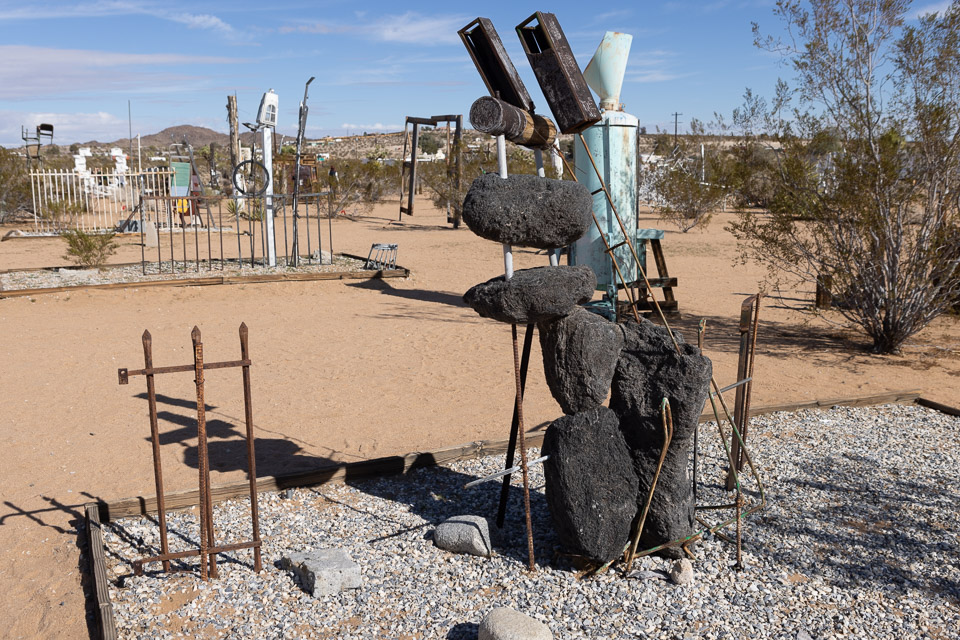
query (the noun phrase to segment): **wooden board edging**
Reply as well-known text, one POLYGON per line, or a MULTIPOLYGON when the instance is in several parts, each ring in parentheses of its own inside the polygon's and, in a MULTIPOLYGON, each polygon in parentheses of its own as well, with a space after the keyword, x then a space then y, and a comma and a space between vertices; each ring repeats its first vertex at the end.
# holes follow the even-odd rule
MULTIPOLYGON (((260 478, 257 482, 258 492, 278 491, 289 488, 306 487, 370 477, 404 474, 413 469, 438 465, 485 456, 506 453, 508 440, 488 440, 467 443, 431 451, 384 457, 356 462, 332 463, 310 471, 287 475, 260 478)), ((867 406, 892 403, 914 403, 922 394, 918 391, 899 391, 860 397, 823 400, 781 405, 774 405, 752 409, 749 415, 754 416, 783 411, 824 408, 835 406, 867 406)), ((106 522, 125 517, 157 513, 156 497, 137 496, 113 501, 102 501, 98 503, 101 518, 106 522)), ((212 499, 217 502, 249 495, 249 482, 243 481, 211 487, 212 499)), ((165 506, 171 510, 189 508, 198 504, 198 490, 170 492, 165 495, 165 506)), ((526 441, 530 447, 541 446, 544 435, 543 431, 526 433, 526 441)), ((703 413, 699 422, 712 421, 714 415, 703 413)))
MULTIPOLYGON (((809 409, 821 409, 836 406, 858 407, 884 404, 913 403, 921 396, 921 390, 907 390, 903 391, 896 391, 857 397, 827 399, 777 405, 770 405, 750 410, 750 417, 784 411, 790 412, 809 409)), ((701 414, 700 422, 714 421, 712 410, 701 414)), ((725 419, 721 409, 721 419, 725 419)), ((728 405, 732 412, 733 407, 728 405)))
POLYGON ((103 640, 116 640, 117 634, 114 613, 109 593, 106 565, 105 548, 99 510, 97 502, 84 504, 91 571, 95 591, 97 614, 97 621, 100 633, 99 637, 103 640))
POLYGON ((960 416, 960 408, 949 406, 923 397, 919 397, 915 400, 916 404, 939 411, 946 414, 954 416, 960 416))
POLYGON ((93 290, 107 290, 156 287, 174 287, 253 284, 272 282, 312 281, 354 279, 400 278, 408 277, 410 273, 409 269, 399 267, 395 270, 375 271, 371 270, 359 271, 279 274, 267 274, 252 276, 219 276, 148 281, 98 284, 11 290, 0 290, 0 299, 33 296, 56 293, 63 293, 93 290))

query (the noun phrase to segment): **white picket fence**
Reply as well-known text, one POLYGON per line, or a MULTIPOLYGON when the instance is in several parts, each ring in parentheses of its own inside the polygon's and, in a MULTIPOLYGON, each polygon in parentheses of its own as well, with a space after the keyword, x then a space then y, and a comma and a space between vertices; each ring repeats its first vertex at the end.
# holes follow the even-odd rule
MULTIPOLYGON (((108 169, 84 171, 66 170, 36 171, 30 173, 34 215, 34 228, 36 232, 53 233, 76 229, 91 232, 114 230, 122 222, 129 218, 143 197, 147 201, 142 219, 161 223, 169 217, 168 213, 160 212, 161 220, 156 220, 155 201, 150 199, 169 197, 173 171, 121 172, 108 169)), ((142 215, 138 212, 133 221, 138 225, 142 215)))

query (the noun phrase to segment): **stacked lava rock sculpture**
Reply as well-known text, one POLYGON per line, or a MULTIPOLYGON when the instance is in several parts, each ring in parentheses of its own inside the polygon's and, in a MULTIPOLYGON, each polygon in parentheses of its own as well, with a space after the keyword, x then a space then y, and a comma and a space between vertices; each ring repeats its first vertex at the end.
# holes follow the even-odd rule
MULTIPOLYGON (((695 506, 687 467, 693 435, 709 392, 712 362, 678 335, 648 321, 615 324, 578 306, 592 299, 597 277, 588 266, 555 266, 518 270, 509 279, 502 275, 469 289, 463 300, 482 316, 506 323, 537 324, 546 378, 552 395, 566 415, 549 425, 543 443, 547 502, 563 550, 602 564, 619 556, 630 538, 632 526, 646 502, 664 443, 660 409, 663 398, 668 398, 672 409, 674 434, 662 467, 641 539, 643 549, 692 534, 695 506), (602 405, 610 394, 610 408, 602 405)), ((591 221, 592 196, 582 184, 519 174, 505 178, 489 173, 474 181, 463 204, 463 220, 479 236, 499 243, 551 250, 569 245, 583 235, 591 221)), ((666 549, 664 555, 676 555, 676 550, 666 549)))

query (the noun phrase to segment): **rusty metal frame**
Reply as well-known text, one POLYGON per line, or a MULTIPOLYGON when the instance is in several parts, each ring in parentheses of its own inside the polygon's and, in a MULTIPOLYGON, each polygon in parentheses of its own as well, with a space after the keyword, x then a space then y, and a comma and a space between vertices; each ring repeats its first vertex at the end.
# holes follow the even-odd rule
MULTIPOLYGON (((400 175, 400 204, 398 221, 402 221, 403 214, 414 216, 414 202, 416 187, 416 172, 419 129, 420 125, 435 126, 440 123, 447 123, 448 129, 451 122, 455 123, 454 141, 452 147, 448 144, 448 151, 452 149, 454 153, 453 168, 448 167, 448 175, 452 174, 455 178, 455 186, 459 192, 462 179, 462 140, 463 118, 462 114, 435 115, 427 118, 406 116, 403 137, 404 142, 400 175), (410 160, 402 159, 407 157, 407 127, 413 125, 410 160), (409 181, 409 188, 406 194, 407 202, 404 207, 404 186, 409 181)), ((453 223, 455 228, 459 228, 461 219, 460 214, 460 204, 451 207, 453 216, 448 218, 448 223, 453 223)))
POLYGON ((244 322, 239 329, 241 348, 241 361, 205 362, 200 329, 195 326, 191 332, 194 360, 193 364, 162 367, 153 367, 152 338, 149 331, 144 331, 142 338, 145 367, 137 370, 118 369, 119 385, 128 384, 131 376, 145 376, 147 383, 147 389, 160 539, 160 554, 139 559, 133 562, 134 573, 141 575, 145 564, 161 561, 164 571, 170 571, 170 560, 199 556, 201 579, 218 578, 216 554, 248 548, 253 550, 255 571, 260 572, 262 568, 255 461, 255 441, 253 430, 248 329, 244 322), (209 459, 206 428, 204 371, 236 367, 242 368, 248 475, 250 490, 252 531, 253 538, 249 541, 220 545, 216 544, 209 470, 209 459), (170 553, 166 520, 165 497, 160 454, 158 418, 154 377, 159 374, 177 373, 193 371, 195 376, 198 439, 199 495, 199 549, 170 553))

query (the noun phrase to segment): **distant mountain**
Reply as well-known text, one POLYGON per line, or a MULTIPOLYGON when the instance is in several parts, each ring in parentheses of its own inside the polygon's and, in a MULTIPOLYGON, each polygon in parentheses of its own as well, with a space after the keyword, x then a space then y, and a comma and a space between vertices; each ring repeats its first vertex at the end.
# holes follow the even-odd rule
MULTIPOLYGON (((229 142, 229 135, 208 128, 189 125, 179 125, 164 129, 158 133, 142 136, 140 140, 141 147, 154 147, 165 149, 175 142, 180 144, 184 139, 196 149, 214 142, 218 145, 227 146, 229 142)), ((116 146, 126 150, 130 144, 129 139, 125 138, 109 143, 90 142, 80 146, 116 146)))

